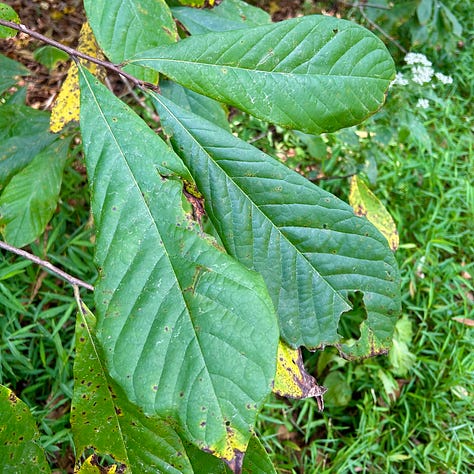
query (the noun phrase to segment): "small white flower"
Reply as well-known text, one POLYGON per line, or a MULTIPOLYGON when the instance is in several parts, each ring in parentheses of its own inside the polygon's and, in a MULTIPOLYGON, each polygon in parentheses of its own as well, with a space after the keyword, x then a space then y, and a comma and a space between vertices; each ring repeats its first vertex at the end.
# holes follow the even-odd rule
POLYGON ((435 73, 435 77, 441 82, 444 84, 451 84, 453 83, 453 79, 451 76, 447 76, 443 74, 438 72, 439 73, 435 73))
POLYGON ((426 56, 420 53, 408 53, 405 57, 404 59, 406 63, 410 65, 413 64, 420 64, 427 67, 432 66, 432 62, 428 60, 426 56))
POLYGON ((392 81, 391 86, 395 85, 404 86, 408 84, 409 82, 404 76, 401 72, 397 72, 395 79, 392 81))
POLYGON ((418 100, 416 106, 418 108, 427 109, 429 106, 429 101, 426 99, 421 98, 419 99, 418 100))
POLYGON ((432 67, 426 66, 415 66, 412 70, 412 74, 413 74, 412 78, 413 82, 417 83, 421 85, 430 82, 434 74, 434 71, 432 67))

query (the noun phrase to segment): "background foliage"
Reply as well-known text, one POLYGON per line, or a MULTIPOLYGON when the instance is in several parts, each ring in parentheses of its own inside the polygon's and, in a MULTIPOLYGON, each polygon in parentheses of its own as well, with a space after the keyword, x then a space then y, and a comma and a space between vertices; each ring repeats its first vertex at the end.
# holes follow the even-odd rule
MULTIPOLYGON (((437 70, 453 77, 453 84, 430 83, 392 87, 385 110, 362 126, 316 137, 284 131, 241 113, 232 113, 232 130, 268 153, 277 156, 330 191, 347 198, 349 187, 345 179, 326 179, 356 172, 363 173, 372 190, 382 198, 398 224, 401 246, 396 255, 402 270, 404 319, 398 324, 394 347, 389 358, 360 363, 348 363, 328 349, 320 355, 305 354, 310 369, 328 388, 326 409, 321 417, 313 400, 288 404, 272 396, 260 418, 259 430, 281 472, 401 472, 470 472, 474 453, 472 388, 474 368, 472 344, 473 290, 472 284, 474 244, 471 231, 474 203, 472 149, 472 72, 470 51, 459 43, 469 44, 474 26, 466 2, 444 2, 463 29, 461 36, 437 34, 403 46, 426 54, 437 70), (415 107, 421 97, 429 100, 429 108, 415 107)), ((31 408, 40 429, 40 441, 58 469, 67 469, 71 441, 68 414, 72 393, 71 367, 74 342, 74 303, 63 283, 47 275, 34 265, 3 253, 0 262, 1 383, 6 384, 31 408)), ((33 253, 46 257, 80 278, 93 282, 95 274, 91 256, 94 243, 86 204, 89 200, 83 169, 75 154, 80 152, 80 145, 68 158, 58 207, 44 236, 32 244, 33 253)), ((406 39, 403 28, 410 28, 392 12, 388 19, 375 19, 390 34, 406 39)), ((22 93, 20 88, 16 95, 6 94, 3 100, 13 104, 22 93)), ((403 64, 404 53, 399 53, 400 67, 409 77, 408 65, 403 64)), ((360 10, 341 10, 342 15, 360 14, 360 10)))

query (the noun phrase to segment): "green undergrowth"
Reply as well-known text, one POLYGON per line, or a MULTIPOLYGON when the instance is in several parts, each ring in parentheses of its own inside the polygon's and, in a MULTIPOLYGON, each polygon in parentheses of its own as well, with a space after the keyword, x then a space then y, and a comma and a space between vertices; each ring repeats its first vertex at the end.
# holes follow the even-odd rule
MULTIPOLYGON (((290 402, 271 397, 261 414, 258 429, 280 473, 413 472, 467 473, 474 470, 474 358, 473 329, 459 319, 474 319, 474 239, 472 229, 474 219, 472 90, 473 78, 471 50, 461 47, 454 56, 440 50, 425 50, 436 69, 453 77, 453 83, 425 89, 391 89, 385 109, 361 126, 316 138, 273 127, 239 112, 232 112, 231 121, 234 133, 296 169, 322 187, 347 200, 349 186, 347 176, 357 173, 365 177, 374 193, 381 199, 397 223, 401 245, 396 254, 402 274, 403 318, 397 329, 392 354, 357 363, 342 360, 334 350, 305 354, 307 368, 327 388, 325 412, 319 413, 315 399, 290 402), (416 108, 417 101, 425 91, 431 100, 428 109, 416 108)), ((72 364, 74 353, 75 300, 70 286, 30 262, 1 251, 0 256, 0 383, 8 385, 32 410, 42 434, 41 440, 58 472, 66 472, 72 449, 69 414, 72 391, 72 364)), ((79 150, 76 146, 65 173, 60 203, 45 235, 29 247, 31 251, 80 279, 93 283, 96 274, 92 260, 94 237, 88 206, 89 200, 79 150)), ((453 2, 455 14, 468 18, 460 2, 453 2)), ((93 307, 91 293, 82 289, 82 296, 88 307, 93 307)), ((466 19, 465 31, 473 31, 466 19)))

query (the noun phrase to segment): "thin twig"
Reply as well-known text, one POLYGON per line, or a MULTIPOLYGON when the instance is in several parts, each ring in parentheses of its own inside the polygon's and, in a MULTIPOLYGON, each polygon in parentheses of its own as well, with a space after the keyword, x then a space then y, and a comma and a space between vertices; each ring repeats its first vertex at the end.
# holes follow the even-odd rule
POLYGON ((62 270, 51 264, 50 262, 43 260, 36 256, 30 253, 12 246, 0 240, 0 248, 16 254, 21 256, 41 266, 65 280, 69 283, 74 286, 80 286, 92 291, 94 291, 94 287, 88 283, 70 275, 62 270))
POLYGON ((358 8, 358 9, 363 18, 374 28, 378 31, 387 39, 391 42, 405 54, 407 54, 408 51, 396 40, 386 32, 377 24, 368 17, 364 11, 362 6, 360 4, 358 8))
POLYGON ((350 3, 343 1, 339 0, 337 3, 341 4, 345 6, 353 7, 358 8, 362 7, 363 8, 370 8, 386 10, 391 10, 392 7, 384 5, 377 4, 361 3, 358 2, 354 3, 350 3))
POLYGON ((159 91, 156 85, 140 80, 124 71, 121 66, 107 61, 101 60, 95 57, 86 54, 65 45, 32 30, 22 24, 18 24, 10 21, 0 19, 0 25, 5 26, 24 33, 30 36, 65 52, 73 58, 80 58, 96 64, 112 71, 127 79, 136 86, 142 88, 148 88, 159 92, 159 91))

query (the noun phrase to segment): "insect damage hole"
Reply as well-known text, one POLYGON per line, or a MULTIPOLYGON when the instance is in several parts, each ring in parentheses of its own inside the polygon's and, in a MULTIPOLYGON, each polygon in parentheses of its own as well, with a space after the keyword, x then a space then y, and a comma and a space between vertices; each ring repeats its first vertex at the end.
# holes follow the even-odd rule
POLYGON ((346 340, 353 339, 358 340, 361 336, 361 326, 363 322, 367 320, 367 311, 363 299, 363 292, 359 291, 352 292, 349 292, 348 297, 352 307, 352 309, 341 314, 338 326, 338 334, 342 336, 346 340))

